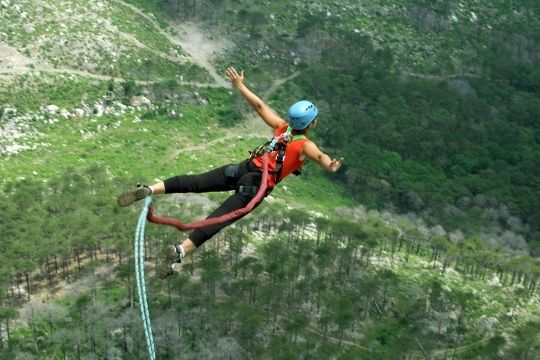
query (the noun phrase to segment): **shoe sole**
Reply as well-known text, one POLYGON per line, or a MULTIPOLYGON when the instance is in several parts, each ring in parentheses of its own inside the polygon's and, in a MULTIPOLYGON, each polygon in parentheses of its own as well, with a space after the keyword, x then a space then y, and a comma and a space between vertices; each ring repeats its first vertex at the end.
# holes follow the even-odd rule
POLYGON ((125 207, 130 205, 139 200, 143 199, 148 196, 148 191, 145 187, 141 187, 135 190, 125 192, 118 196, 117 201, 118 205, 122 207, 125 207))
POLYGON ((160 270, 160 277, 164 279, 173 274, 174 270, 173 272, 172 266, 177 262, 175 261, 176 255, 176 250, 174 246, 175 245, 168 245, 167 248, 164 261, 161 263, 160 270))

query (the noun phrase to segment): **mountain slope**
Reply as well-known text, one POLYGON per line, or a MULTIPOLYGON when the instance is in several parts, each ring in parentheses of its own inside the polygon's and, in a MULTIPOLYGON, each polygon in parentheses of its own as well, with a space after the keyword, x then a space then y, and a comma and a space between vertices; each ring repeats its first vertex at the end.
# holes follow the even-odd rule
MULTIPOLYGON (((270 134, 261 120, 247 112, 242 98, 226 86, 220 74, 226 64, 245 68, 249 84, 280 113, 295 96, 316 95, 323 114, 317 133, 333 154, 346 154, 349 170, 327 177, 311 163, 301 177, 288 179, 256 211, 208 243, 183 263, 179 273, 166 282, 153 278, 163 246, 183 238, 175 230, 149 224, 147 230, 147 280, 149 300, 159 358, 297 358, 382 359, 404 357, 514 359, 538 356, 538 265, 530 256, 510 257, 504 249, 482 241, 469 229, 444 229, 425 213, 407 214, 366 209, 351 196, 353 188, 364 182, 375 190, 362 199, 386 198, 399 177, 388 172, 401 162, 396 153, 384 152, 384 162, 368 151, 358 154, 358 141, 372 136, 370 150, 378 140, 381 148, 401 132, 387 122, 379 134, 383 111, 396 103, 381 96, 385 88, 419 82, 432 92, 434 82, 455 79, 452 66, 439 73, 432 68, 430 59, 448 57, 448 38, 430 33, 416 38, 413 24, 392 29, 392 21, 412 17, 423 23, 439 12, 443 2, 263 2, 257 10, 240 1, 231 13, 228 2, 181 1, 159 2, 191 15, 188 23, 171 11, 162 14, 154 2, 139 1, 1 1, 0 21, 0 127, 0 188, 3 192, 0 250, 4 260, 0 268, 0 358, 146 358, 134 291, 131 242, 139 208, 118 209, 114 197, 124 188, 181 173, 197 172, 242 159, 270 134), (399 51, 394 64, 409 64, 388 74, 379 68, 371 76, 349 71, 351 43, 336 35, 346 33, 382 37, 374 46, 392 42, 399 51), (357 138, 355 129, 326 124, 348 124, 342 115, 351 111, 362 114, 364 130, 357 138), (376 170, 383 168, 373 179, 356 176, 359 172, 376 170), (299 32, 299 40, 277 29, 299 32), (350 183, 340 187, 336 181, 344 178, 350 183), (363 100, 349 104, 349 96, 363 100), (425 59, 421 52, 433 46, 425 59), (305 40, 309 46, 294 48, 305 40)), ((226 194, 155 197, 158 212, 187 220, 206 215, 226 194)), ((520 234, 499 232, 498 222, 512 219, 510 229, 520 229, 520 222, 502 208, 472 209, 491 226, 493 238, 516 246, 520 234)), ((384 52, 368 53, 370 41, 360 42, 366 63, 378 58, 386 67, 384 52)), ((455 17, 464 22, 475 4, 467 3, 455 17)), ((423 174, 430 174, 409 158, 405 165, 423 174)), ((449 19, 439 26, 458 32, 449 19)), ((466 46, 458 62, 471 59, 466 46)), ((413 185, 421 186, 423 178, 410 176, 413 185)), ((484 75, 466 73, 465 80, 484 75)), ((492 6, 506 13, 502 2, 492 6)), ((456 86, 468 90, 460 77, 456 86)))

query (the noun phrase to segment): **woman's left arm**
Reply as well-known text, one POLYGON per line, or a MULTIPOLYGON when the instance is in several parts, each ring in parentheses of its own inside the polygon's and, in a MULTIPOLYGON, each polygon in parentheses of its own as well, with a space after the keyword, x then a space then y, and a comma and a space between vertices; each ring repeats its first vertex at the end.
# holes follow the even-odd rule
POLYGON ((302 150, 306 157, 311 160, 319 164, 323 168, 331 172, 337 172, 340 168, 345 158, 336 159, 329 156, 323 152, 318 148, 316 144, 309 140, 305 142, 302 150))

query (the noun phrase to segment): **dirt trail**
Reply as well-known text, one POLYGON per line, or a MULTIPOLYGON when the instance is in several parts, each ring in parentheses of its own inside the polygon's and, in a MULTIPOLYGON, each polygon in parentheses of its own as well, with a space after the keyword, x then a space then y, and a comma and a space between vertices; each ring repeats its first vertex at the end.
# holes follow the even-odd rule
MULTIPOLYGON (((263 100, 268 101, 274 94, 279 88, 287 82, 297 77, 301 72, 295 72, 287 77, 275 80, 272 84, 262 95, 263 100)), ((249 118, 246 122, 245 126, 250 129, 252 129, 252 133, 264 134, 269 131, 267 126, 262 119, 258 116, 254 115, 249 118)), ((280 111, 284 111, 284 109, 280 109, 280 111)), ((284 114, 280 114, 281 116, 285 116, 284 114)), ((272 133, 270 130, 270 134, 272 133)))
MULTIPOLYGON (((106 80, 104 81, 112 80, 118 83, 125 82, 126 78, 114 77, 107 75, 99 74, 78 70, 66 68, 54 68, 39 66, 30 67, 22 66, 14 66, 7 68, 0 67, 0 76, 8 77, 8 76, 32 73, 39 73, 64 74, 73 75, 90 78, 98 80, 106 80)), ((179 81, 178 83, 181 85, 201 87, 220 87, 222 86, 214 83, 207 83, 187 81, 179 81)), ((146 85, 163 82, 166 79, 156 79, 147 81, 139 80, 135 80, 135 83, 142 85, 146 85)))
POLYGON ((281 79, 276 80, 271 86, 263 95, 264 98, 267 99, 271 97, 279 88, 287 82, 297 77, 301 73, 298 71, 289 76, 281 79))
POLYGON ((233 43, 227 39, 222 37, 217 38, 208 34, 200 27, 194 23, 184 23, 180 24, 171 24, 180 34, 178 39, 174 38, 170 40, 176 41, 191 57, 193 62, 206 69, 214 79, 218 85, 229 89, 231 86, 227 80, 217 72, 214 66, 211 62, 212 58, 222 53, 227 49, 233 47, 233 43))
POLYGON ((234 46, 232 42, 223 37, 209 36, 201 27, 194 23, 170 23, 171 27, 180 34, 175 36, 163 30, 159 24, 150 16, 135 6, 120 0, 112 0, 117 3, 128 7, 151 23, 160 34, 166 38, 172 44, 179 46, 188 53, 194 63, 206 69, 211 75, 218 86, 229 88, 230 84, 218 73, 211 62, 211 58, 223 53, 225 50, 234 46))

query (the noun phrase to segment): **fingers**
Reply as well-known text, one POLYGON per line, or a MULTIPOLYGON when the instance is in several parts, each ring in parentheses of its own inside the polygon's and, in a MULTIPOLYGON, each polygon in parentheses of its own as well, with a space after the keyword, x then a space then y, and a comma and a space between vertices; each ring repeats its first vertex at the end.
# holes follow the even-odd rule
POLYGON ((340 169, 344 159, 343 157, 338 160, 336 159, 332 159, 330 166, 331 171, 335 172, 339 170, 340 169))
MULTIPOLYGON (((229 77, 234 78, 239 77, 239 75, 234 67, 229 67, 226 72, 229 77)), ((243 72, 242 70, 242 74, 243 76, 243 72)))
POLYGON ((232 82, 233 78, 234 78, 234 74, 233 72, 234 68, 228 67, 230 68, 227 68, 226 72, 226 76, 228 80, 232 82))
POLYGON ((234 84, 236 82, 242 82, 244 76, 243 71, 242 69, 239 75, 237 71, 234 67, 228 67, 226 71, 226 77, 230 82, 234 84))

